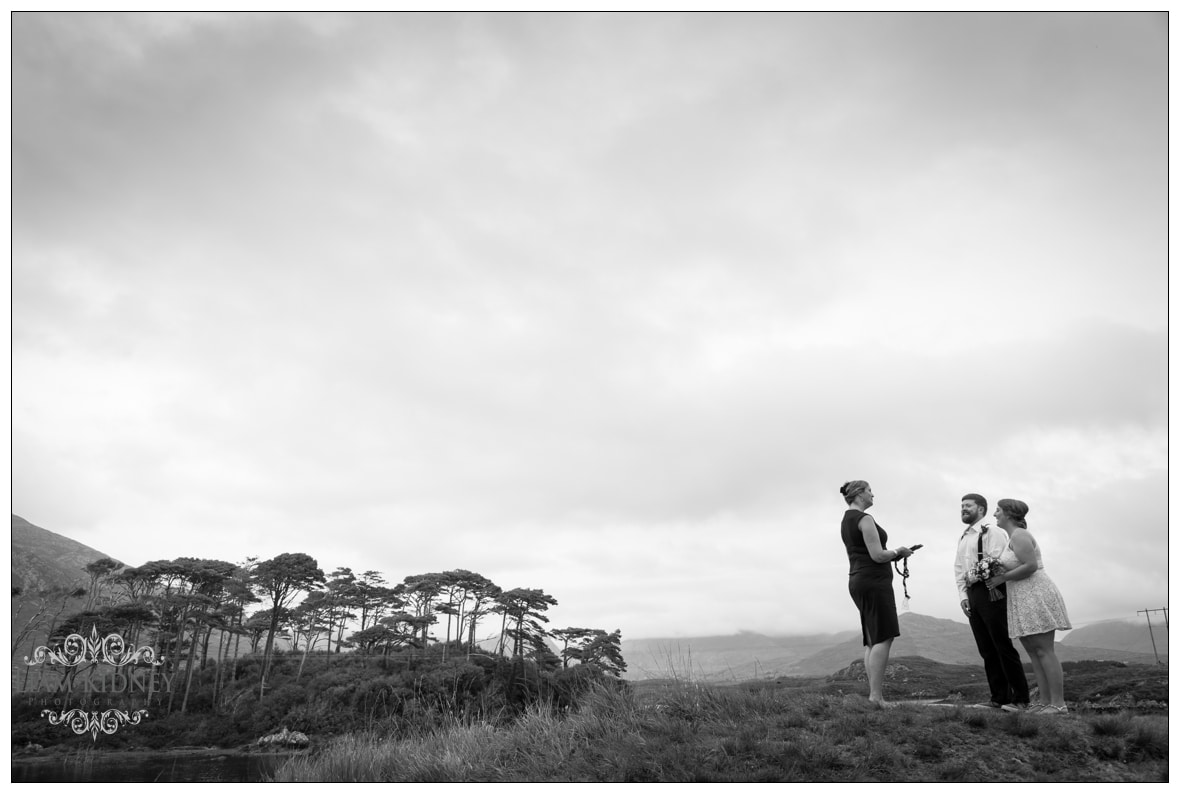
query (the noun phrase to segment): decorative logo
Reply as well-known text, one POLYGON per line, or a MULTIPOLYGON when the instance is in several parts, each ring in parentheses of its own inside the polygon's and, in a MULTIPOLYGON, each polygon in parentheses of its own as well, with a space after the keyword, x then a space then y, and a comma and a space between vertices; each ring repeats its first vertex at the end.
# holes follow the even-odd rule
POLYGON ((149 646, 143 646, 133 652, 126 650, 125 642, 121 635, 114 633, 108 635, 100 641, 97 632, 96 625, 92 625, 92 630, 89 640, 76 633, 68 636, 63 643, 60 650, 51 649, 46 646, 40 646, 35 649, 32 662, 26 655, 25 663, 29 666, 46 662, 62 664, 66 666, 74 667, 83 662, 100 662, 115 666, 124 666, 130 663, 162 664, 163 660, 155 660, 155 650, 149 646))
POLYGON ((150 713, 145 709, 140 709, 130 713, 113 709, 106 710, 100 713, 95 711, 88 712, 77 708, 57 713, 50 710, 43 710, 40 716, 45 716, 51 725, 67 724, 78 736, 89 731, 95 741, 99 731, 109 735, 115 733, 121 724, 137 724, 150 713))
MULTIPOLYGON (((95 696, 140 691, 146 699, 164 687, 170 688, 170 680, 162 674, 158 681, 155 672, 164 660, 156 658, 155 650, 147 645, 131 651, 121 634, 113 633, 100 639, 94 624, 89 638, 71 633, 57 649, 41 646, 35 649, 31 661, 27 655, 24 659, 26 666, 44 664, 68 668, 55 692, 67 695, 65 705, 69 705, 76 688, 80 686, 84 696, 89 693, 91 706, 100 702, 95 696), (77 674, 84 663, 93 667, 103 663, 119 670, 113 678, 93 682, 88 678, 77 682, 77 674), (134 676, 137 665, 146 665, 152 674, 149 680, 134 676)), ((150 714, 146 708, 126 709, 109 708, 101 711, 72 707, 59 710, 44 709, 41 714, 52 725, 65 725, 79 735, 89 732, 95 741, 100 731, 108 735, 113 734, 124 724, 136 725, 150 714)), ((61 704, 61 700, 54 700, 55 705, 61 704)), ((114 705, 108 700, 106 705, 114 705)))

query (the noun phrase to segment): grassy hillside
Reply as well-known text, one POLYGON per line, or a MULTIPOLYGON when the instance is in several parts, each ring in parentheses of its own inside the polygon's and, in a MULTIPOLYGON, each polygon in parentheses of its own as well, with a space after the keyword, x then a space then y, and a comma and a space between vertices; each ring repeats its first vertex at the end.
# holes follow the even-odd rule
POLYGON ((47 628, 58 618, 74 614, 85 607, 86 597, 70 598, 68 592, 87 585, 89 577, 84 566, 108 556, 99 551, 34 525, 19 516, 12 515, 11 568, 13 592, 11 604, 11 637, 14 644, 10 649, 12 658, 11 679, 14 684, 24 673, 23 657, 32 653, 32 648, 47 643, 47 628))
POLYGON ((99 551, 65 537, 36 526, 16 515, 11 515, 11 566, 12 584, 27 593, 55 586, 86 584, 88 577, 84 570, 86 565, 107 556, 99 551))
POLYGON ((704 685, 677 680, 649 681, 622 690, 599 689, 567 715, 536 707, 508 726, 455 721, 395 742, 377 732, 339 737, 306 756, 294 759, 279 770, 275 779, 285 782, 385 781, 392 782, 1164 782, 1168 778, 1168 723, 1165 706, 1143 700, 1143 708, 1095 709, 1085 697, 1092 685, 1167 694, 1166 670, 1102 664, 1093 670, 1067 669, 1067 688, 1075 697, 1071 715, 1053 717, 966 708, 955 703, 971 702, 987 685, 967 678, 970 669, 907 657, 892 666, 885 694, 901 704, 882 710, 868 704, 854 670, 833 679, 789 678, 728 686, 704 685), (951 705, 932 705, 920 695, 940 691, 951 705))

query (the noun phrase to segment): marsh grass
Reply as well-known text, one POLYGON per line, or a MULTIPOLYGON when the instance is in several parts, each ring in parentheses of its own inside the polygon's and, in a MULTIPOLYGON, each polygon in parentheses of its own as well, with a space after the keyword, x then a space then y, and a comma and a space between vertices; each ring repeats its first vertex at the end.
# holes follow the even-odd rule
POLYGON ((750 688, 674 682, 646 691, 602 687, 591 692, 576 709, 563 713, 538 704, 512 723, 497 726, 454 718, 413 735, 354 734, 338 738, 311 755, 294 759, 277 771, 274 780, 288 782, 824 782, 893 781, 924 782, 979 781, 1004 782, 1052 781, 1159 782, 1167 780, 1168 728, 1166 715, 1082 714, 1054 717, 908 704, 882 711, 860 697, 794 689, 750 688))
POLYGON ((66 755, 64 760, 66 768, 78 779, 84 779, 90 776, 97 761, 100 757, 94 747, 84 747, 71 750, 66 755))

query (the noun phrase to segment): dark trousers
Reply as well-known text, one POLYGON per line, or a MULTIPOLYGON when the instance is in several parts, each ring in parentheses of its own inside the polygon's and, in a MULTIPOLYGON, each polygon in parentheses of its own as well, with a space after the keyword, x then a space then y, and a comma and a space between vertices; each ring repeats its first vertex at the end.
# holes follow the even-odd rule
MULTIPOLYGON (((1001 705, 1011 703, 1025 704, 1029 702, 1029 689, 1019 655, 1008 635, 1007 608, 1007 598, 992 601, 987 587, 981 582, 968 587, 969 622, 980 654, 983 660, 992 700, 1001 705)), ((1005 586, 1001 585, 999 589, 1004 592, 1005 586)))

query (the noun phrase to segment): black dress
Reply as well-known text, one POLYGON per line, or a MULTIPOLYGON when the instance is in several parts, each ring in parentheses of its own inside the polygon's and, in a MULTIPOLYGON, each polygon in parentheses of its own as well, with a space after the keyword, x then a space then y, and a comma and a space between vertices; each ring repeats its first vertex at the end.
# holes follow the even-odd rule
MULTIPOLYGON (((849 592, 860 613, 863 641, 864 646, 870 646, 900 635, 900 631, 892 582, 893 572, 890 562, 878 563, 871 558, 858 523, 867 514, 860 510, 847 509, 841 525, 841 534, 849 559, 849 592)), ((882 549, 887 546, 887 533, 877 524, 882 549)))

